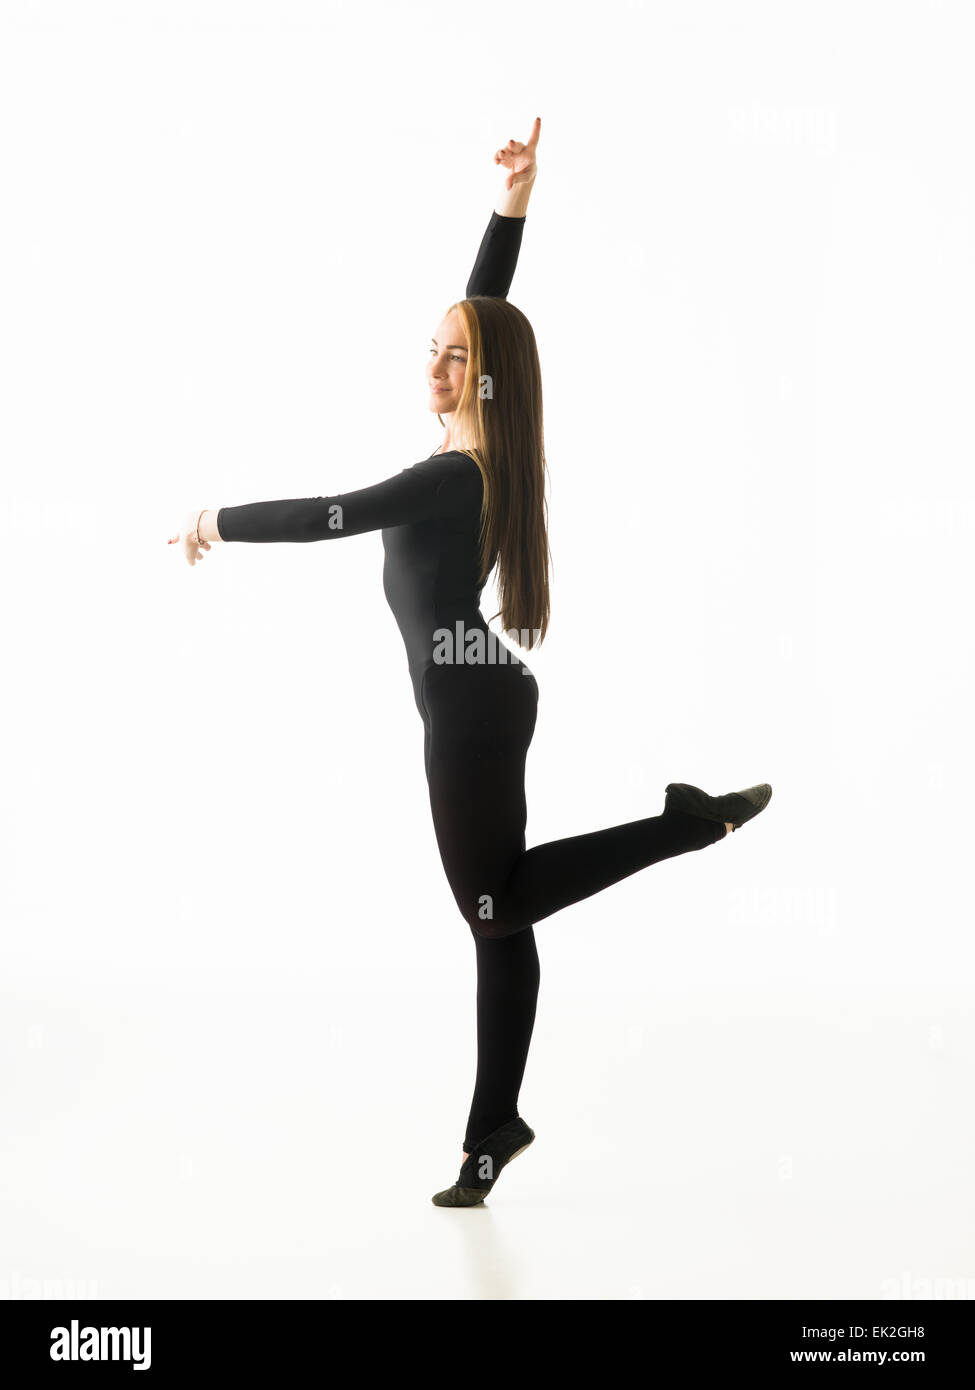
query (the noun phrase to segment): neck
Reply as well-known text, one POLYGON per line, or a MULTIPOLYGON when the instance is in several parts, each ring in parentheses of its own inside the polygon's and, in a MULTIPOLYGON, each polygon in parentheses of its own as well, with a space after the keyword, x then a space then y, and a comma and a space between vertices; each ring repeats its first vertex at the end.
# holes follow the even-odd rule
POLYGON ((454 430, 452 417, 447 420, 445 425, 443 442, 441 447, 443 452, 447 452, 455 450, 462 450, 466 447, 462 432, 454 430))

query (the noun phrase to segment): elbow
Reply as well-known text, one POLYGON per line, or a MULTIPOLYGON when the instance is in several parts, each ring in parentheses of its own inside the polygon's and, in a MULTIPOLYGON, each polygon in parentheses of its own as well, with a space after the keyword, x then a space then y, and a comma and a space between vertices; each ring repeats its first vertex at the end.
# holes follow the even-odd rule
POLYGON ((343 534, 344 526, 343 506, 333 498, 314 498, 310 506, 299 509, 296 518, 297 525, 295 539, 304 542, 313 542, 335 538, 343 534))

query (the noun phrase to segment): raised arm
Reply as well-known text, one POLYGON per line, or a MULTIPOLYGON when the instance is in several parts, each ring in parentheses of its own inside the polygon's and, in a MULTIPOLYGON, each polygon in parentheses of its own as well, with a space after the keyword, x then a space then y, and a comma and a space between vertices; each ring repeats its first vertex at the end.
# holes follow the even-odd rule
POLYGON ((467 299, 477 295, 507 298, 516 267, 522 239, 525 217, 503 216, 494 211, 483 236, 466 289, 467 299))
POLYGON ((536 149, 540 132, 540 118, 536 117, 529 140, 525 144, 512 140, 495 154, 495 163, 503 165, 509 172, 481 242, 466 290, 466 298, 478 295, 506 298, 514 275, 520 249, 527 208, 537 171, 536 149))

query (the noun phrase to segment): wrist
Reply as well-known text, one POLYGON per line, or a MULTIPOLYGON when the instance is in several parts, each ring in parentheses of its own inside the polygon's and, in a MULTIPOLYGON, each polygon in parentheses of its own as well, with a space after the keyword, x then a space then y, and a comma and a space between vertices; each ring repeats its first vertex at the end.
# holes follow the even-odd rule
POLYGON ((503 186, 500 190, 495 205, 495 210, 499 216, 520 217, 525 216, 532 189, 536 176, 536 170, 530 176, 515 184, 510 190, 503 186))
POLYGON ((198 528, 195 520, 193 534, 198 534, 199 540, 211 543, 223 540, 217 528, 217 509, 204 509, 201 515, 198 511, 198 528))

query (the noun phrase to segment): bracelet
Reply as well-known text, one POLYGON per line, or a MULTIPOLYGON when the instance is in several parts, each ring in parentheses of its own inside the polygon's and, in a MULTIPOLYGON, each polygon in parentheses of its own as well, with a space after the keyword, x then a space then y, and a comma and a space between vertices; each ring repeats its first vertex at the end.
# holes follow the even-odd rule
POLYGON ((198 546, 202 546, 202 542, 199 535, 199 525, 203 515, 207 508, 203 508, 200 513, 196 525, 196 539, 198 546))

